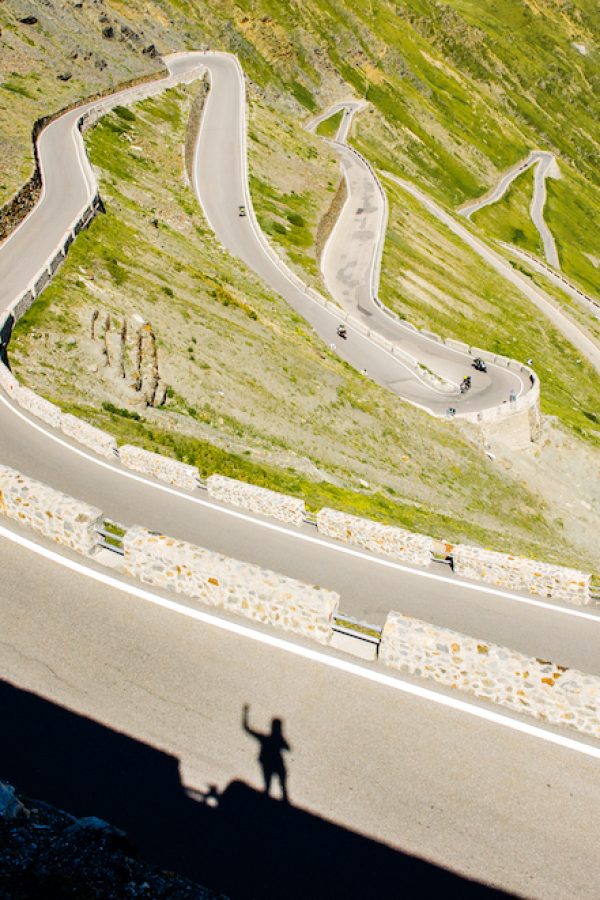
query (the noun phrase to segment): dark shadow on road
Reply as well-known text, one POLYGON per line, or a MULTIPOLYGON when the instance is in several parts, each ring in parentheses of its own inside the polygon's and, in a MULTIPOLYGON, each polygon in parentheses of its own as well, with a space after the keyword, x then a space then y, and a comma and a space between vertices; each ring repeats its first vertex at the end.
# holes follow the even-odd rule
POLYGON ((244 705, 243 710, 242 724, 245 732, 257 741, 260 747, 258 761, 262 769, 265 794, 270 795, 271 785, 274 777, 279 783, 282 800, 288 804, 289 800, 287 790, 287 771, 283 753, 292 750, 283 734, 283 724, 280 718, 272 718, 270 732, 260 732, 251 728, 249 724, 249 705, 244 705))
POLYGON ((43 800, 79 816, 94 814, 125 830, 144 858, 162 867, 174 870, 236 900, 280 898, 320 900, 414 896, 434 896, 441 891, 467 898, 499 893, 416 857, 408 855, 261 792, 240 781, 232 780, 222 792, 213 784, 204 792, 185 792, 180 780, 177 758, 0 680, 0 705, 2 728, 0 743, 0 778, 9 781, 29 797, 43 800))

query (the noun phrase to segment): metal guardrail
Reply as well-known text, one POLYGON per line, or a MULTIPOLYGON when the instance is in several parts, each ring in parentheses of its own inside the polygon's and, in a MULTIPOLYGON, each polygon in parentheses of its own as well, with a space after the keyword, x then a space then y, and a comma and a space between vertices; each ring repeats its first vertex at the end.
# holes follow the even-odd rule
POLYGON ((121 526, 108 520, 104 520, 102 528, 95 529, 99 537, 98 546, 111 551, 121 556, 124 556, 123 538, 126 530, 121 526))
POLYGON ((379 646, 381 640, 382 628, 365 622, 346 615, 334 615, 332 628, 334 632, 344 634, 365 642, 379 646))

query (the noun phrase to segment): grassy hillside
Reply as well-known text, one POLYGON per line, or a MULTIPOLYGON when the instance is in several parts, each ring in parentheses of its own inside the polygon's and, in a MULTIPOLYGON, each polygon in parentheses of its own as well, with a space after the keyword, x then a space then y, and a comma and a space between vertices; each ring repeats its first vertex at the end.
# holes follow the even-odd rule
POLYGON ((538 255, 543 259, 543 249, 539 233, 531 220, 529 209, 533 193, 534 167, 531 167, 513 181, 509 189, 500 200, 475 212, 470 220, 491 237, 511 244, 538 255))
MULTIPOLYGON (((551 495, 562 456, 540 456, 538 488, 518 470, 491 463, 474 444, 474 433, 424 416, 363 379, 330 355, 303 322, 250 273, 217 248, 181 172, 181 148, 191 93, 183 89, 138 107, 135 119, 115 113, 89 136, 93 161, 103 173, 102 191, 109 209, 76 243, 65 268, 20 326, 13 349, 19 375, 38 389, 124 437, 215 469, 305 495, 314 506, 326 502, 456 539, 464 537, 549 558, 592 564, 593 556, 583 538, 595 531, 551 495), (162 374, 172 387, 165 409, 131 411, 128 393, 105 369, 88 336, 91 311, 99 306, 118 320, 138 312, 157 328, 162 374)), ((374 165, 412 179, 449 208, 486 191, 504 170, 537 146, 557 153, 563 179, 548 183, 548 215, 566 271, 590 291, 599 291, 597 239, 591 223, 600 221, 599 139, 598 7, 590 0, 497 0, 493 5, 470 0, 357 3, 346 0, 238 0, 106 0, 70 6, 50 0, 42 5, 6 0, 0 4, 0 137, 2 152, 0 204, 10 197, 31 169, 30 127, 35 117, 126 79, 161 70, 157 54, 205 46, 237 53, 249 80, 251 185, 259 219, 274 244, 318 287, 318 227, 339 183, 339 173, 318 139, 297 133, 293 124, 353 92, 371 102, 355 123, 355 143, 374 165), (28 25, 18 21, 32 11, 38 21, 28 25)), ((392 221, 385 252, 383 292, 388 302, 413 321, 521 358, 533 357, 543 376, 543 408, 571 431, 559 433, 582 472, 597 466, 597 380, 531 307, 397 191, 392 193, 392 221)), ((585 485, 569 470, 574 501, 588 504, 585 485)))
POLYGON ((471 431, 430 417, 406 405, 335 358, 279 297, 270 294, 239 262, 217 248, 183 175, 181 149, 192 90, 179 88, 125 111, 118 109, 87 135, 91 158, 100 171, 107 210, 78 239, 56 279, 18 325, 10 350, 17 376, 60 405, 115 433, 121 441, 131 441, 199 465, 203 473, 219 471, 303 496, 313 508, 329 504, 453 539, 469 538, 496 547, 519 547, 535 554, 581 562, 587 555, 568 543, 541 496, 492 463, 469 438, 471 431), (109 313, 117 322, 136 313, 151 322, 158 334, 160 371, 170 386, 166 407, 154 410, 132 405, 126 381, 105 367, 97 344, 88 337, 93 309, 109 313))
MULTIPOLYGON (((581 207, 585 195, 592 210, 600 210, 600 148, 597 125, 600 115, 600 80, 596 42, 600 27, 600 10, 595 0, 498 0, 493 4, 470 0, 405 0, 360 4, 344 0, 306 0, 300 5, 283 0, 149 0, 104 0, 77 8, 56 3, 34 4, 38 24, 22 25, 24 3, 7 0, 0 5, 0 54, 5 74, 0 91, 0 119, 5 167, 0 184, 0 203, 15 190, 29 166, 31 152, 26 138, 33 116, 133 74, 158 68, 150 53, 208 46, 237 52, 246 72, 278 108, 304 115, 353 90, 372 103, 373 114, 363 118, 356 142, 372 162, 414 179, 451 207, 484 192, 503 170, 537 146, 553 150, 579 177, 576 200, 557 200, 557 216, 584 226, 581 207)), ((562 245, 576 246, 566 227, 562 245)), ((597 283, 597 269, 587 273, 597 283)))
POLYGON ((320 136, 331 139, 335 137, 342 120, 343 114, 343 110, 341 110, 329 116, 321 122, 319 124, 316 129, 316 133, 320 136))
POLYGON ((390 224, 384 249, 380 295, 385 303, 414 324, 523 361, 531 357, 542 384, 542 410, 556 416, 569 428, 595 445, 599 445, 596 416, 600 389, 600 380, 590 364, 578 359, 572 347, 523 295, 508 283, 457 237, 434 218, 409 194, 389 180, 385 184, 390 204, 390 224))
POLYGON ((338 162, 334 154, 317 138, 303 130, 295 117, 276 111, 258 99, 252 98, 249 107, 249 139, 248 143, 250 184, 259 223, 278 251, 307 282, 322 292, 327 291, 320 275, 315 245, 315 237, 319 223, 331 204, 340 178, 338 162))
POLYGON ((597 193, 588 190, 588 182, 571 167, 561 164, 561 178, 547 180, 547 201, 545 209, 545 218, 554 236, 562 268, 566 275, 579 283, 583 290, 600 301, 600 198, 597 193))

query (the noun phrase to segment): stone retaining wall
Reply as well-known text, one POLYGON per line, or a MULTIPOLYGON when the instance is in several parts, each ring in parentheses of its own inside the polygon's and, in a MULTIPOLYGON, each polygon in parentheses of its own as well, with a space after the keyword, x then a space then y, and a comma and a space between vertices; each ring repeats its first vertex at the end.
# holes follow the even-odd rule
POLYGON ((432 538, 400 529, 394 526, 389 526, 370 520, 357 517, 324 507, 317 515, 317 527, 320 533, 332 538, 355 545, 372 552, 381 553, 394 558, 419 565, 430 565, 433 542, 432 538))
POLYGON ((91 554, 97 545, 98 539, 95 531, 101 524, 103 515, 100 510, 53 489, 6 466, 0 466, 0 512, 28 526, 47 537, 80 553, 87 555, 91 554))
POLYGON ((339 595, 327 590, 310 586, 254 565, 223 556, 217 553, 134 526, 128 530, 123 540, 125 571, 130 575, 152 585, 181 593, 233 613, 325 643, 331 639, 333 616, 338 607, 339 595))
POLYGON ((19 383, 6 366, 0 361, 0 385, 8 395, 14 397, 19 389, 19 383))
POLYGON ((20 406, 49 425, 55 428, 59 428, 62 414, 59 407, 39 396, 27 387, 20 387, 15 394, 15 399, 20 406))
POLYGON ((591 575, 572 569, 516 556, 464 545, 458 545, 453 548, 454 570, 457 575, 484 581, 499 587, 517 591, 523 591, 576 605, 587 605, 590 601, 590 589, 591 575))
POLYGON ((232 504, 262 515, 269 516, 289 524, 300 526, 307 516, 304 500, 259 487, 220 475, 212 475, 207 478, 207 488, 209 495, 221 501, 232 504))
POLYGON ((76 441, 93 450, 100 455, 109 458, 114 458, 117 453, 117 443, 114 437, 103 431, 72 415, 63 413, 61 416, 60 426, 63 433, 76 441))
POLYGON ((383 630, 379 656, 380 660, 391 667, 416 676, 430 678, 441 684, 535 717, 553 725, 570 726, 583 733, 600 737, 600 678, 529 657, 512 650, 392 612, 388 616, 383 630))
POLYGON ((199 486, 199 474, 197 468, 143 449, 130 445, 124 445, 119 448, 119 456, 124 466, 139 472, 150 475, 160 480, 186 489, 193 490, 199 486))
POLYGON ((450 338, 446 338, 444 342, 449 348, 457 350, 463 353, 469 353, 470 349, 468 344, 459 340, 454 339, 450 338))

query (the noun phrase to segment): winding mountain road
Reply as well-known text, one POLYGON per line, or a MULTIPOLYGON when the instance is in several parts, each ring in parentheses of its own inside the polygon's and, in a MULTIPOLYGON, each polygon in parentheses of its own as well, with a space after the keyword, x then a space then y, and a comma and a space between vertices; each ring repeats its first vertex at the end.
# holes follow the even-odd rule
MULTIPOLYGON (((513 647, 534 656, 551 657, 565 664, 591 670, 596 662, 589 654, 588 629, 600 623, 595 614, 564 609, 459 580, 445 568, 424 570, 375 557, 322 538, 310 527, 288 528, 227 508, 198 493, 190 494, 131 473, 114 462, 99 459, 17 408, 6 396, 0 396, 0 460, 31 476, 100 507, 113 519, 129 526, 135 522, 311 583, 320 583, 341 593, 344 612, 381 624, 390 607, 513 647)), ((209 221, 223 244, 243 259, 320 330, 334 329, 339 317, 309 297, 247 220, 236 215, 240 200, 251 209, 246 170, 243 79, 236 59, 226 55, 197 53, 167 59, 172 79, 209 67, 212 80, 195 154, 194 183, 209 221)), ((0 276, 4 303, 24 288, 36 272, 40 259, 67 229, 96 189, 76 123, 81 109, 59 118, 42 133, 40 148, 46 185, 41 202, 15 233, 0 248, 0 276), (52 240, 46 232, 52 226, 52 240)), ((355 364, 365 364, 384 381, 394 373, 397 383, 402 364, 358 333, 350 337, 344 350, 355 364)), ((350 182, 356 157, 343 147, 350 182)), ((358 167, 358 188, 369 189, 362 165, 358 167)), ((113 97, 111 103, 126 102, 128 91, 113 97)), ((363 283, 366 304, 370 286, 363 283)))
POLYGON ((556 246, 553 236, 544 218, 543 212, 546 200, 546 187, 545 183, 547 177, 558 177, 558 168, 554 154, 546 151, 532 151, 526 159, 518 163, 502 176, 496 186, 489 192, 479 199, 464 205, 459 209, 459 213, 468 219, 476 212, 488 205, 494 204, 502 198, 514 180, 530 167, 535 166, 533 191, 530 206, 530 216, 539 233, 543 244, 544 254, 549 265, 560 271, 560 263, 556 246))
POLYGON ((470 369, 471 356, 447 345, 393 316, 382 304, 378 297, 381 261, 388 217, 386 194, 379 180, 365 159, 346 143, 353 116, 364 107, 364 103, 347 101, 336 104, 304 126, 313 132, 321 121, 340 110, 344 111, 335 139, 329 142, 339 158, 346 185, 346 200, 323 251, 321 267, 325 283, 331 295, 344 311, 394 344, 398 350, 439 377, 440 402, 435 405, 425 399, 422 385, 404 381, 399 392, 405 398, 436 411, 452 404, 461 413, 475 412, 505 402, 513 390, 518 397, 531 388, 528 373, 490 363, 486 374, 470 369), (457 389, 466 373, 472 377, 472 388, 466 395, 457 397, 457 389))
POLYGON ((413 183, 386 172, 386 177, 395 182, 414 197, 433 215, 468 245, 487 263, 522 292, 583 355, 600 374, 600 347, 581 330, 578 325, 565 315, 542 289, 535 285, 525 276, 513 268, 508 260, 482 240, 477 237, 413 183))
MULTIPOLYGON (((495 721, 485 704, 458 704, 441 691, 437 700, 419 687, 373 669, 354 670, 334 652, 329 663, 316 651, 258 630, 227 625, 189 614, 193 604, 150 605, 126 578, 112 585, 94 562, 66 567, 74 555, 53 550, 36 538, 35 549, 17 526, 2 524, 0 542, 5 574, 0 584, 3 675, 12 682, 180 759, 182 781, 197 791, 210 782, 223 789, 234 776, 256 781, 238 734, 240 706, 249 701, 262 719, 282 714, 298 752, 293 758, 292 799, 302 807, 395 848, 429 857, 432 862, 515 891, 525 884, 542 897, 592 896, 584 873, 592 868, 595 848, 589 829, 599 808, 591 743, 577 745, 568 729, 522 729, 523 719, 495 721)), ((209 500, 205 494, 172 488, 93 455, 0 397, 0 461, 57 488, 99 506, 113 519, 128 525, 133 522, 340 592, 344 612, 380 622, 391 608, 600 675, 596 636, 600 618, 594 611, 574 609, 460 580, 445 569, 418 569, 326 540, 311 527, 289 528, 209 500)), ((212 81, 195 154, 194 184, 208 220, 221 243, 243 260, 305 317, 325 340, 333 338, 340 312, 319 303, 278 259, 257 228, 249 195, 246 168, 243 79, 236 60, 219 54, 186 54, 166 60, 174 78, 208 68, 212 81), (240 202, 250 210, 246 220, 236 214, 240 202)), ((41 134, 44 192, 36 209, 0 248, 0 308, 7 306, 24 290, 94 193, 95 184, 76 125, 81 109, 59 118, 41 134)), ((383 352, 369 336, 351 328, 340 354, 397 393, 434 410, 448 403, 392 354, 383 352)), ((354 203, 366 199, 378 209, 363 166, 348 148, 340 151, 354 203)), ((494 403, 507 386, 493 368, 475 396, 480 404, 494 403)), ((333 244, 327 251, 333 269, 344 262, 333 244)), ((365 279, 370 263, 365 253, 360 290, 371 290, 365 279)), ((349 206, 346 228, 353 232, 356 207, 349 206)), ((124 804, 105 813, 120 822, 124 804)), ((360 293, 361 306, 374 299, 360 293)), ((128 102, 124 92, 112 102, 128 102)), ((167 816, 163 828, 175 827, 167 816)))
POLYGON ((530 389, 528 373, 491 364, 487 376, 472 371, 470 354, 457 351, 406 328, 386 315, 372 300, 376 283, 372 270, 380 254, 385 225, 379 194, 372 173, 351 149, 338 144, 349 187, 349 197, 327 246, 326 257, 342 281, 352 281, 352 298, 346 303, 343 291, 331 290, 341 309, 318 299, 281 260, 267 242, 257 224, 248 187, 245 135, 245 94, 243 76, 236 60, 232 57, 207 55, 202 57, 211 77, 211 88, 204 109, 194 161, 194 186, 208 221, 220 242, 233 254, 242 260, 311 324, 324 341, 335 344, 337 353, 359 370, 367 370, 370 377, 405 399, 440 415, 451 405, 464 414, 497 406, 507 400, 513 389, 518 397, 530 389), (445 368, 451 372, 454 386, 430 384, 415 367, 414 359, 421 356, 430 369, 445 368), (335 334, 343 311, 354 316, 347 323, 348 341, 339 340, 335 334), (389 341, 414 362, 410 365, 377 343, 376 339, 389 341), (475 375, 473 389, 464 396, 459 393, 458 384, 466 374, 475 375), (238 207, 243 202, 249 213, 246 218, 238 217, 238 207), (346 275, 351 260, 356 260, 357 270, 346 275), (414 356, 403 349, 402 340, 414 351, 414 356))

